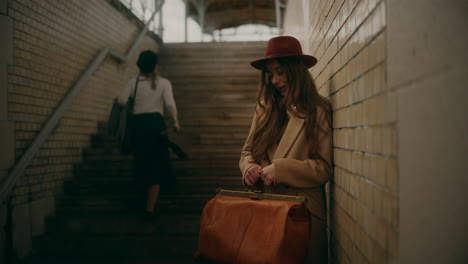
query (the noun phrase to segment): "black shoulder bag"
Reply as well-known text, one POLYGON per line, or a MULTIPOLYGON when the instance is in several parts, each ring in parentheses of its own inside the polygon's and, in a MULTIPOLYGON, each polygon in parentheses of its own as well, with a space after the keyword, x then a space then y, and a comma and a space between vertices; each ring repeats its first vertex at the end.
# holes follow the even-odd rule
POLYGON ((119 140, 121 145, 121 149, 122 153, 127 154, 131 153, 132 147, 131 123, 131 119, 132 119, 135 100, 139 81, 139 77, 137 77, 134 91, 133 96, 130 96, 125 106, 121 109, 120 124, 120 131, 119 140))

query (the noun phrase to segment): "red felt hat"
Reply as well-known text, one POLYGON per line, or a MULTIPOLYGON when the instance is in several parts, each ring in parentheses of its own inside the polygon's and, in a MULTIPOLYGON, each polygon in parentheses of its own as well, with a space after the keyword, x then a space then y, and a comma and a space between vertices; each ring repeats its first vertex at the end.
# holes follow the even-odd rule
POLYGON ((262 70, 264 65, 267 60, 274 59, 290 57, 297 57, 301 59, 304 63, 307 68, 311 68, 313 66, 317 63, 317 59, 312 56, 303 54, 302 49, 300 43, 296 38, 289 36, 281 36, 277 37, 274 37, 269 40, 266 48, 265 57, 251 62, 250 64, 254 67, 258 69, 262 70))

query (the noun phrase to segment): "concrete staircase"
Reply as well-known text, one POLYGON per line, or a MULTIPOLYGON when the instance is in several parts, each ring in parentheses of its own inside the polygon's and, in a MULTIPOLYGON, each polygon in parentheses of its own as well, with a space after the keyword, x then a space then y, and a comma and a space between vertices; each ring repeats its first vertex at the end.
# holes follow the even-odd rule
POLYGON ((180 123, 184 132, 190 136, 191 145, 188 150, 191 160, 183 163, 178 167, 180 175, 205 178, 218 183, 223 183, 229 179, 239 181, 240 173, 238 165, 241 150, 248 132, 254 109, 260 76, 259 72, 251 67, 248 62, 263 55, 266 42, 232 42, 230 43, 216 43, 172 44, 166 45, 162 53, 160 70, 162 74, 171 80, 179 112, 180 123))
POLYGON ((262 42, 166 44, 160 60, 162 74, 172 82, 183 134, 189 139, 185 150, 190 158, 180 161, 173 153, 173 166, 179 185, 177 193, 162 194, 156 208, 160 215, 155 221, 144 221, 143 216, 144 200, 134 189, 132 183, 132 158, 121 154, 115 139, 106 133, 106 123, 99 124, 99 133, 92 136, 92 147, 83 151, 83 163, 76 165, 74 179, 66 183, 63 195, 58 199, 56 213, 47 223, 48 232, 33 241, 33 255, 23 263, 194 263, 192 256, 196 249, 200 214, 205 202, 212 197, 216 188, 243 189, 238 166, 239 154, 248 132, 254 108, 259 76, 259 72, 249 66, 248 62, 261 56, 266 44, 262 42))

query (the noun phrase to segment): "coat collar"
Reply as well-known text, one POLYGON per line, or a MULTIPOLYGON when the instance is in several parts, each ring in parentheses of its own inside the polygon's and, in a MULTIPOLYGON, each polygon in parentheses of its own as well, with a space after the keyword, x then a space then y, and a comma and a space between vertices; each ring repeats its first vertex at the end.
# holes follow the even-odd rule
POLYGON ((272 161, 276 159, 285 157, 285 156, 293 144, 303 127, 304 119, 293 116, 289 121, 287 126, 281 139, 275 151, 274 149, 270 149, 269 154, 270 160, 272 161))

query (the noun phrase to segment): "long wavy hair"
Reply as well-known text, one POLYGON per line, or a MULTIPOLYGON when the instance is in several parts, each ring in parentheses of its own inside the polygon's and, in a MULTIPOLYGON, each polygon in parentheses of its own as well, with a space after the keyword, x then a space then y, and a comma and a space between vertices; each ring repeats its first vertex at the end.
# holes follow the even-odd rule
POLYGON ((158 54, 157 54, 150 50, 146 50, 141 52, 139 56, 137 61, 137 65, 140 71, 140 75, 142 75, 146 77, 151 79, 151 87, 154 91, 156 88, 156 80, 158 76, 158 74, 155 70, 156 67, 158 63, 158 54))
POLYGON ((267 151, 270 147, 279 143, 288 122, 288 112, 292 113, 295 117, 305 118, 304 124, 309 144, 309 153, 312 157, 316 154, 317 130, 318 127, 317 122, 317 109, 321 108, 326 115, 325 122, 329 122, 331 128, 331 104, 329 100, 319 94, 314 81, 309 71, 300 59, 296 58, 279 58, 278 61, 287 75, 289 88, 283 96, 273 85, 265 67, 262 71, 260 87, 258 94, 256 111, 257 119, 255 129, 253 133, 252 148, 252 155, 256 162, 268 159, 267 151))

